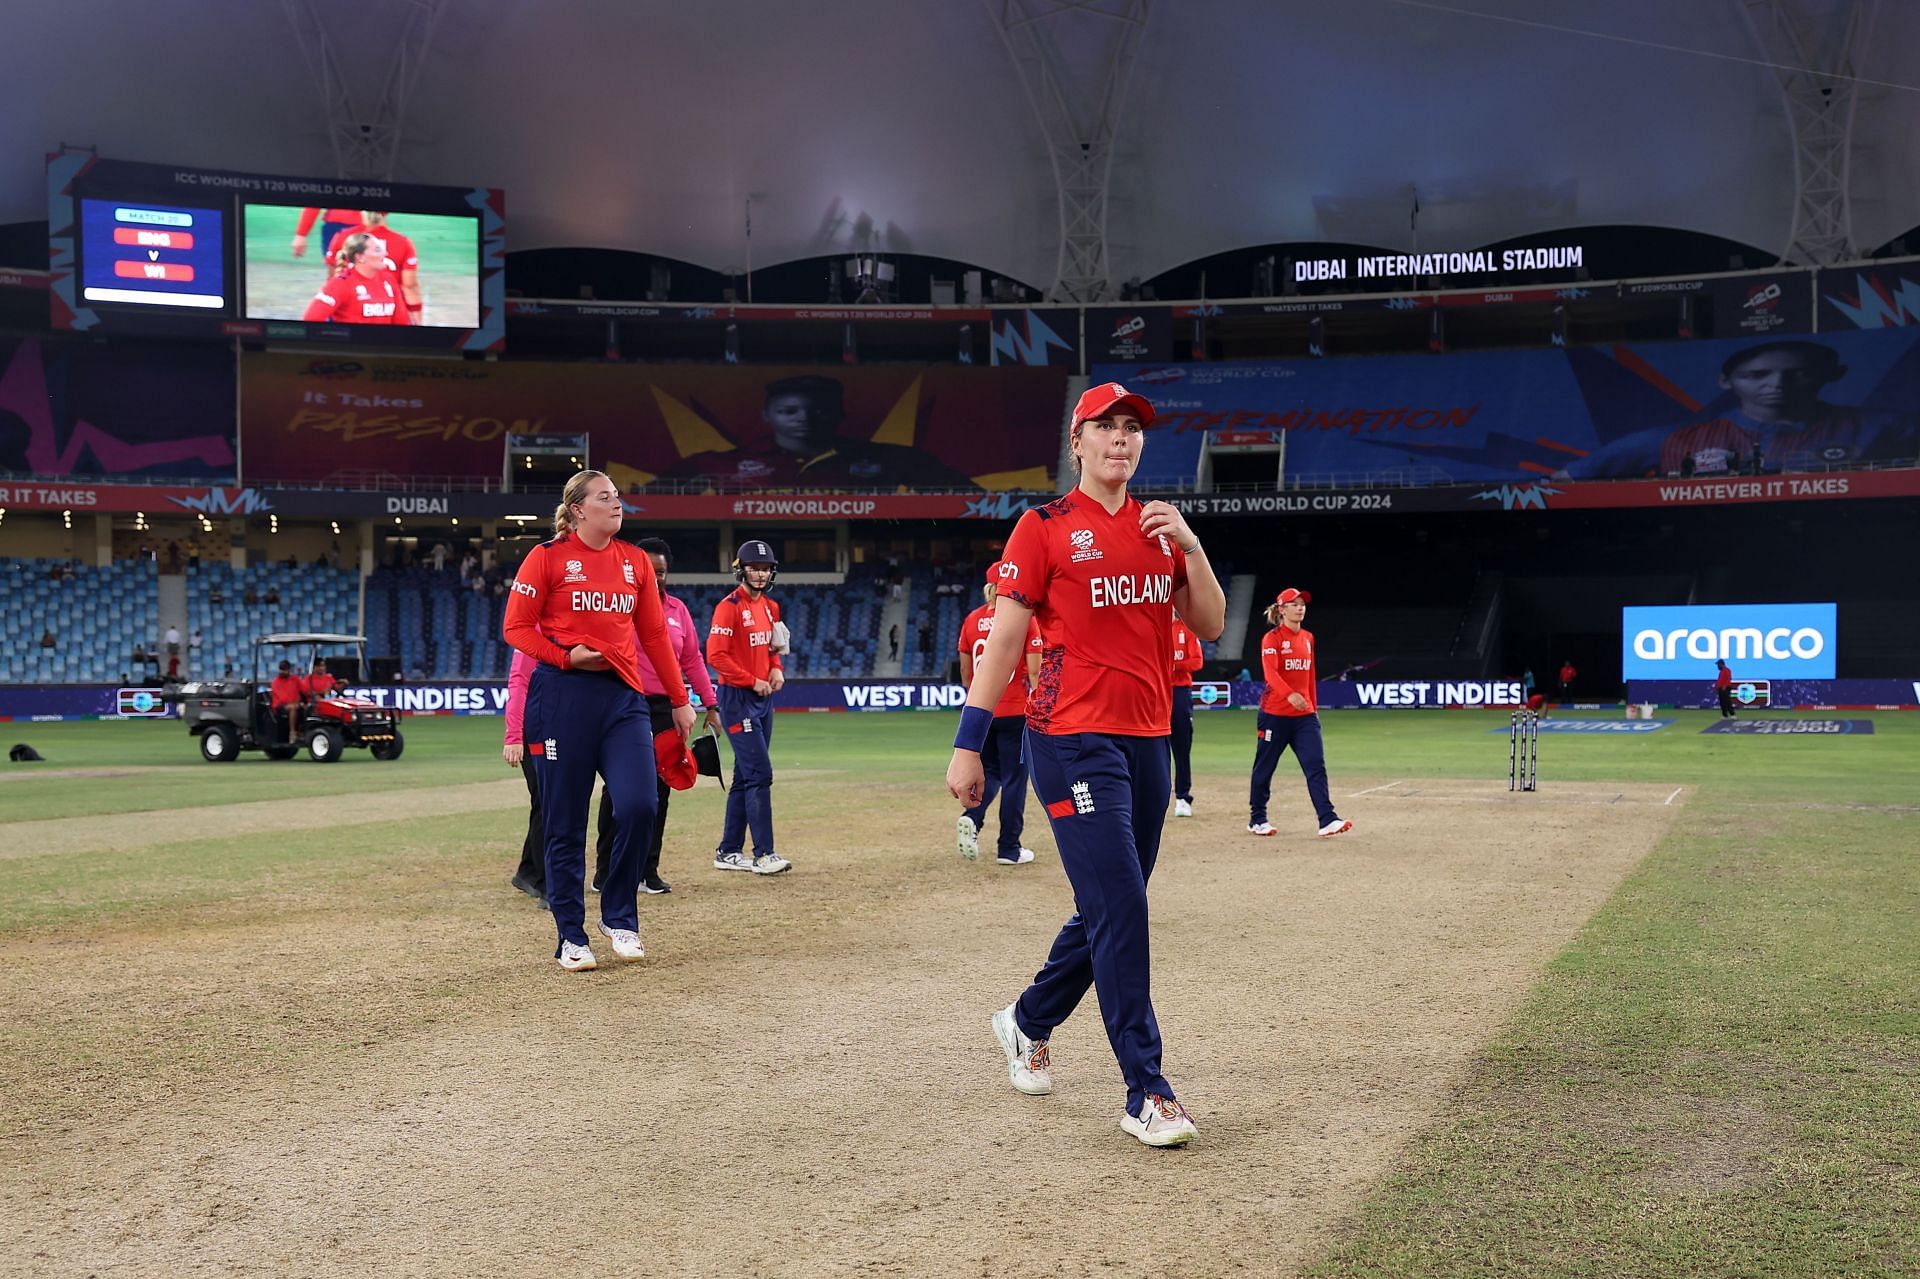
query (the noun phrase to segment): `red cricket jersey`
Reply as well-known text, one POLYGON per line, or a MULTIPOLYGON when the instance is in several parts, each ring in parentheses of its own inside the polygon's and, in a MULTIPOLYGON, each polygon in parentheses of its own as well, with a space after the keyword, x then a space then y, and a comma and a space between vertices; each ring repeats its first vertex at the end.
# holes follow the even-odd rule
POLYGON ((1130 496, 1114 515, 1077 490, 1021 516, 1002 556, 998 592, 1034 609, 1044 642, 1039 683, 1028 697, 1027 718, 1032 730, 1053 736, 1089 732, 1134 736, 1167 736, 1171 717, 1172 598, 1187 582, 1185 555, 1163 536, 1149 537, 1140 530, 1141 503, 1130 496))
POLYGON ((596 552, 568 533, 535 547, 522 564, 510 593, 502 630, 512 647, 551 665, 570 670, 569 652, 578 643, 600 652, 620 678, 637 692, 645 692, 635 655, 642 644, 656 671, 676 673, 664 683, 673 706, 688 705, 689 698, 671 642, 649 558, 633 546, 616 539, 596 552))
POLYGON ((302 317, 303 321, 331 323, 404 325, 409 324, 396 272, 386 271, 370 279, 356 270, 349 270, 346 274, 330 279, 310 303, 302 317))
MULTIPOLYGON (((1026 659, 1028 654, 1043 652, 1043 645, 1037 621, 1030 618, 1026 645, 1010 676, 1008 685, 992 712, 995 717, 1020 716, 1026 714, 1028 695, 1026 659)), ((994 619, 994 605, 982 605, 966 616, 961 626, 957 646, 958 652, 970 654, 976 670, 986 650, 994 619)))
POLYGON ((362 210, 324 209, 325 218, 321 218, 322 209, 307 207, 302 210, 296 226, 295 234, 303 236, 308 235, 317 221, 336 223, 358 224, 362 219, 362 210))
POLYGON ((770 670, 783 667, 780 657, 772 648, 773 624, 781 619, 780 605, 763 595, 758 601, 751 599, 745 587, 741 586, 721 600, 715 607, 706 647, 707 660, 717 674, 720 683, 749 689, 757 681, 767 679, 770 670))
POLYGON ((327 248, 327 261, 334 261, 347 238, 355 234, 365 233, 383 245, 390 268, 396 271, 417 270, 418 260, 414 245, 408 237, 388 226, 376 227, 359 224, 337 234, 327 248))
POLYGON ((1204 651, 1200 641, 1181 620, 1175 619, 1172 624, 1172 688, 1191 688, 1193 674, 1205 664, 1204 651))
POLYGON ((1312 634, 1303 629, 1296 632, 1282 625, 1272 629, 1262 638, 1261 651, 1263 670, 1267 686, 1259 707, 1263 712, 1278 716, 1303 716, 1317 712, 1317 683, 1312 634), (1307 702, 1305 709, 1297 709, 1287 700, 1289 693, 1299 693, 1307 702))

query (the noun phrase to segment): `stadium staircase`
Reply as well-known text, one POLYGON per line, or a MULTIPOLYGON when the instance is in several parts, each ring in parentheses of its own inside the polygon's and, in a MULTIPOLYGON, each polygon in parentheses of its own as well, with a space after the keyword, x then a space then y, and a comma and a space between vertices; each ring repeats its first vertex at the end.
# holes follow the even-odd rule
POLYGON ((1232 574, 1230 567, 1226 567, 1227 595, 1225 621, 1221 639, 1214 647, 1213 660, 1224 662, 1243 662, 1248 658, 1250 641, 1253 665, 1257 667, 1259 655, 1257 641, 1265 628, 1264 619, 1250 632, 1249 623, 1262 609, 1263 601, 1258 592, 1258 578, 1252 574, 1232 574))
MULTIPOLYGON (((163 637, 170 626, 178 629, 183 638, 182 655, 184 669, 194 655, 185 641, 192 633, 189 623, 186 576, 179 573, 168 573, 157 576, 157 622, 155 633, 163 637)), ((205 676, 207 671, 194 672, 189 670, 186 674, 205 676)))
POLYGON ((909 600, 914 587, 914 579, 906 578, 899 598, 895 599, 889 591, 881 608, 876 626, 876 658, 874 664, 874 675, 881 678, 897 678, 903 675, 915 644, 914 628, 909 613, 909 600), (897 624, 901 640, 898 656, 889 656, 892 650, 888 636, 897 624))

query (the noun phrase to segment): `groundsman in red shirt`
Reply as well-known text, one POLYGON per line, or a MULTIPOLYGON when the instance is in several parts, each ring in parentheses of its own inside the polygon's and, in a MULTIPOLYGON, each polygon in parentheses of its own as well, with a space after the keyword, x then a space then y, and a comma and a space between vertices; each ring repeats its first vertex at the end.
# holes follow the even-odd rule
POLYGON ((1147 889, 1168 807, 1173 609, 1203 638, 1218 638, 1224 622, 1225 597, 1196 536, 1176 507, 1159 501, 1142 504, 1127 492, 1155 412, 1149 402, 1115 382, 1085 392, 1074 409, 1069 444, 1079 482, 1070 493, 1021 517, 1002 555, 989 645, 978 662, 947 775, 948 791, 969 807, 979 802, 984 784, 980 753, 998 700, 1023 651, 1030 621, 1037 618, 1044 643, 1038 685, 1028 697, 1026 745, 1034 791, 1045 807, 1079 910, 1059 932, 1046 965, 1019 998, 992 1018, 1016 1090, 1030 1094, 1051 1092, 1048 1040, 1093 984, 1127 1090, 1121 1128, 1149 1146, 1182 1145, 1195 1135, 1194 1125, 1161 1071, 1161 1039, 1150 996, 1147 889))

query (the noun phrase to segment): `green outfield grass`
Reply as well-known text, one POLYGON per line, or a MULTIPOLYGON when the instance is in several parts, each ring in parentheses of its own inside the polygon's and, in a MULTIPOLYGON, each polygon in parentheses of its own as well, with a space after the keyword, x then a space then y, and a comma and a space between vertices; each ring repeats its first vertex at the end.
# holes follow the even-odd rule
MULTIPOLYGON (((320 223, 312 229, 306 254, 297 260, 291 253, 291 240, 301 211, 299 207, 247 204, 244 211, 245 238, 243 268, 247 318, 299 320, 325 278, 322 259, 326 246, 320 242, 320 223)), ((475 217, 395 212, 391 215, 393 227, 413 240, 419 259, 419 279, 425 306, 425 324, 432 327, 473 328, 478 326, 478 221, 475 217)))
MULTIPOLYGON (((1310 1273, 1321 1276, 1892 1276, 1920 1271, 1920 1017, 1912 989, 1920 964, 1920 882, 1912 863, 1920 841, 1920 715, 1818 716, 1873 719, 1875 734, 1818 739, 1702 736, 1711 712, 1677 712, 1670 727, 1640 735, 1541 735, 1542 798, 1562 781, 1654 783, 1683 789, 1672 831, 1551 965, 1541 985, 1310 1273)), ((263 838, 181 839, 132 856, 0 857, 0 938, 19 939, 93 919, 104 926, 132 911, 193 912, 236 893, 320 894, 339 875, 368 876, 443 848, 455 867, 497 860, 501 813, 379 825, 380 841, 356 836, 354 797, 511 778, 498 758, 499 719, 412 719, 404 758, 386 765, 353 751, 341 762, 203 764, 178 723, 9 724, 5 739, 31 741, 49 760, 0 771, 0 822, 194 808, 292 796, 340 795, 341 829, 303 835, 297 850, 263 838), (61 777, 68 769, 138 770, 111 777, 61 777)), ((1335 800, 1362 785, 1417 778, 1505 777, 1504 714, 1406 711, 1325 716, 1335 800)), ((778 768, 837 770, 869 797, 910 786, 938 793, 955 718, 947 714, 779 716, 773 748, 778 768)), ((1251 715, 1198 714, 1195 767, 1203 774, 1238 775, 1251 757, 1251 715)), ((717 793, 699 792, 686 818, 697 825, 717 812, 717 793)), ((1200 805, 1241 806, 1245 796, 1201 790, 1200 805)), ((1298 784, 1284 763, 1277 792, 1298 784)))

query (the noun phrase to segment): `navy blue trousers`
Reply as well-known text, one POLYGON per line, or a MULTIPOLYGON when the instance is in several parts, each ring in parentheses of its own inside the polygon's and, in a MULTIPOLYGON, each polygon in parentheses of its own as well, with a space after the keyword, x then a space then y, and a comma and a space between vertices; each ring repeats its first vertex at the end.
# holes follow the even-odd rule
POLYGON ((1193 738, 1193 715, 1191 686, 1174 686, 1172 692, 1171 741, 1174 773, 1173 778, 1173 794, 1178 798, 1192 803, 1191 749, 1193 738))
POLYGON ((1250 824, 1267 821, 1272 777, 1282 753, 1291 746, 1306 781, 1309 794, 1320 826, 1339 820, 1330 799, 1324 755, 1321 725, 1316 714, 1296 716, 1276 716, 1261 710, 1257 722, 1257 744, 1250 789, 1250 824))
POLYGON ((1075 899, 1076 912, 1061 929, 1044 966, 1016 1003, 1015 1022, 1030 1039, 1045 1040, 1067 1019, 1092 984, 1127 1091, 1127 1113, 1137 1114, 1146 1094, 1176 1095, 1161 1072, 1161 1036, 1152 1005, 1147 883, 1154 867, 1169 801, 1169 760, 1167 738, 1091 734, 1051 736, 1029 732, 1025 743, 1035 792, 1045 807, 1075 899))
POLYGON ((545 890, 561 939, 585 946, 584 885, 586 833, 595 776, 602 776, 614 801, 615 831, 601 904, 602 920, 608 928, 637 929, 636 897, 642 855, 651 841, 656 809, 656 769, 649 709, 644 697, 611 672, 567 671, 542 663, 530 680, 525 711, 526 767, 535 765, 545 838, 545 890))
POLYGON ((747 689, 723 684, 716 689, 722 720, 734 755, 734 774, 726 799, 723 831, 717 853, 740 852, 750 832, 754 857, 775 853, 770 790, 773 779, 769 750, 773 720, 772 698, 747 689))
POLYGON ((1028 787, 1028 769, 1022 746, 1026 722, 1024 716, 995 717, 981 752, 985 781, 980 804, 965 813, 977 830, 983 829, 987 812, 997 793, 1000 798, 998 856, 1004 859, 1018 859, 1024 828, 1024 812, 1028 787))

